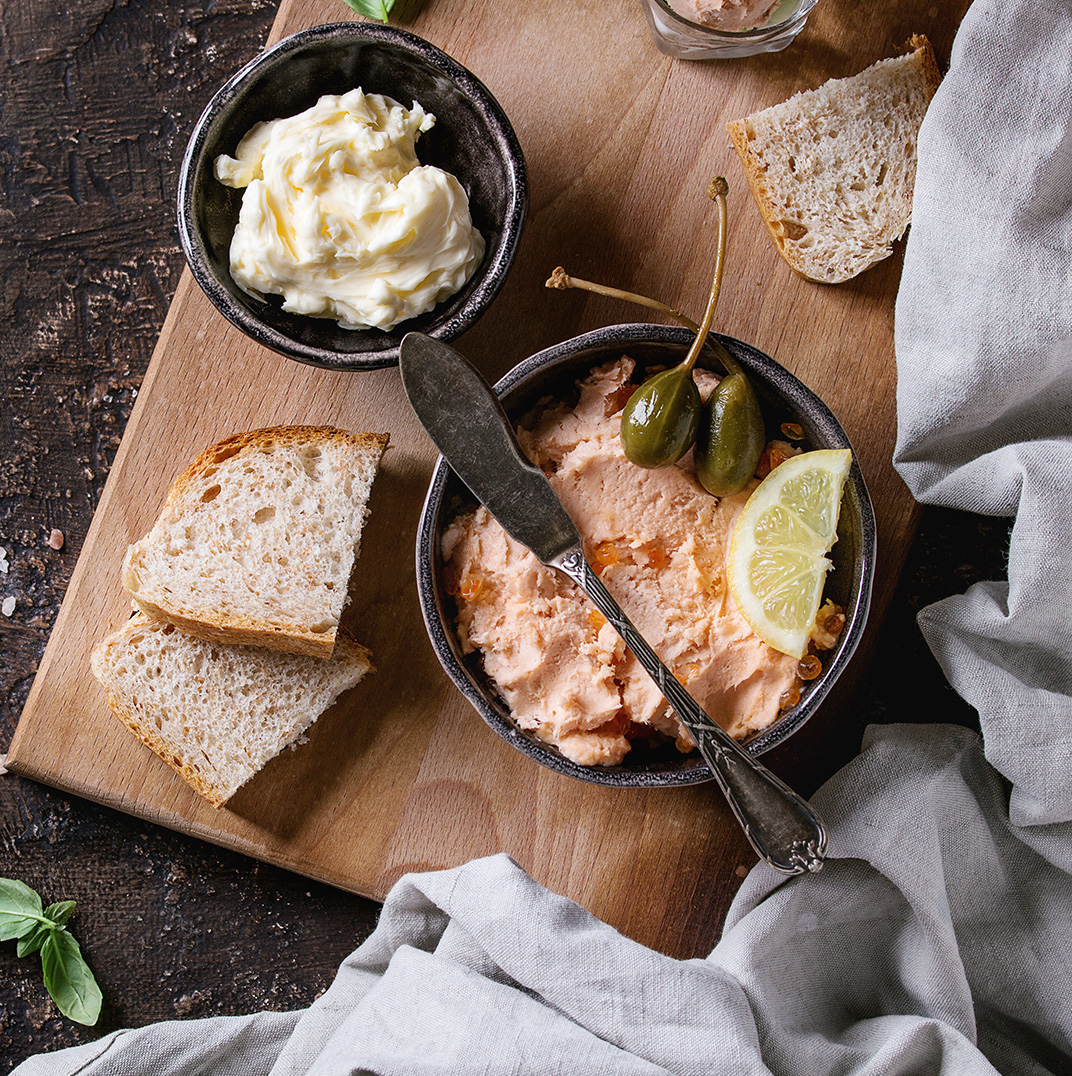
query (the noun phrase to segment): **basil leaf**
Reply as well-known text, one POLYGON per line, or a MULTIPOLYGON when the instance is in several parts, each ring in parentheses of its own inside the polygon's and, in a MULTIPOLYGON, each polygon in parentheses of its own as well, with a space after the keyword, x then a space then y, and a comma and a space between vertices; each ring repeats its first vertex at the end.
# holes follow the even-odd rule
POLYGON ((78 943, 65 928, 51 928, 41 950, 45 986, 63 1015, 83 1025, 92 1025, 97 1022, 102 1004, 102 994, 91 971, 82 956, 78 943))
POLYGON ((23 957, 29 955, 40 949, 52 928, 48 924, 38 923, 36 929, 18 940, 17 949, 17 957, 23 957))
POLYGON ((65 927, 77 904, 70 900, 55 902, 44 909, 41 897, 27 885, 14 879, 0 878, 0 941, 18 939, 17 956, 23 957, 40 950, 45 986, 63 1014, 79 1023, 90 1025, 97 1023, 102 1003, 101 992, 92 973, 82 956, 78 943, 65 927))
POLYGON ((39 925, 43 910, 42 900, 35 891, 23 883, 14 879, 0 878, 0 942, 23 937, 35 930, 39 925))
POLYGON ((72 900, 65 901, 54 903, 45 908, 43 913, 46 918, 50 919, 55 926, 64 926, 70 918, 76 906, 76 902, 72 900))
POLYGON ((386 23, 390 12, 396 0, 344 0, 357 13, 386 23))

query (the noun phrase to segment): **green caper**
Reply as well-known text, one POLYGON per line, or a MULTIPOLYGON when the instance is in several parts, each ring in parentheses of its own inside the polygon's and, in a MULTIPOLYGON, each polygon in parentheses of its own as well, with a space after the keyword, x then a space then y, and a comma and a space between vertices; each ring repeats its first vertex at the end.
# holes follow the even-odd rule
POLYGON ((678 365, 651 378, 634 393, 623 412, 620 435, 625 455, 634 463, 651 468, 667 466, 677 461, 695 442, 700 419, 701 399, 692 372, 708 334, 721 288, 726 243, 726 181, 720 178, 713 181, 708 193, 719 201, 720 209, 719 243, 714 278, 703 321, 685 359, 678 365))
POLYGON ((702 408, 701 398, 690 369, 679 365, 653 376, 634 392, 623 410, 620 427, 620 438, 625 455, 633 463, 646 468, 666 467, 680 459, 696 440, 702 408))
POLYGON ((696 444, 695 461, 697 478, 707 491, 718 496, 728 496, 742 491, 755 473, 765 442, 765 426, 756 396, 745 374, 738 368, 721 380, 704 407, 696 444))

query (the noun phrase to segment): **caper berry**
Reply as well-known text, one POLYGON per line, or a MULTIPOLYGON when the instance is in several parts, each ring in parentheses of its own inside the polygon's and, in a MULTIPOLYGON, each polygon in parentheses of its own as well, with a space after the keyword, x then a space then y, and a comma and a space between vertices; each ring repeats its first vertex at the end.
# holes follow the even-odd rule
POLYGON ((721 288, 726 238, 726 182, 721 178, 712 182, 709 194, 719 202, 719 244, 714 277, 703 321, 685 359, 678 365, 651 378, 632 396, 623 413, 620 430, 622 445, 627 458, 641 466, 652 468, 667 466, 679 460, 695 441, 699 427, 702 402, 692 375, 693 368, 706 340, 721 288))
POLYGON ((706 490, 720 497, 741 491, 754 474, 765 442, 765 424, 751 384, 738 363, 709 331, 720 292, 726 250, 728 185, 723 177, 715 178, 706 192, 719 206, 719 243, 713 282, 702 324, 698 326, 676 310, 652 299, 570 277, 563 268, 556 269, 547 285, 558 288, 576 287, 640 303, 667 313, 696 331, 696 338, 682 363, 649 379, 633 394, 623 412, 619 433, 625 454, 633 463, 648 468, 666 467, 680 459, 695 442, 697 475, 706 490), (707 404, 703 406, 691 372, 704 345, 712 349, 727 372, 707 404))
POLYGON ((697 478, 707 491, 718 496, 728 496, 742 491, 755 473, 765 442, 765 426, 755 393, 743 372, 738 369, 722 379, 704 407, 696 443, 695 462, 697 478))
POLYGON ((680 365, 654 375, 634 392, 623 410, 620 427, 620 438, 625 455, 633 463, 646 468, 657 468, 671 465, 683 456, 696 440, 702 408, 701 398, 690 369, 680 365))

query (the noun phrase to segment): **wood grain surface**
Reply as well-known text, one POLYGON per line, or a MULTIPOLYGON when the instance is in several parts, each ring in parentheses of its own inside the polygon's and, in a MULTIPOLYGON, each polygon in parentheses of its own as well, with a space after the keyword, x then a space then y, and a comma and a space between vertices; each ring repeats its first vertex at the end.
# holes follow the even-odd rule
MULTIPOLYGON (((496 740, 448 683, 426 642, 413 588, 412 539, 434 453, 402 399, 396 370, 348 376, 312 370, 257 348, 225 324, 185 274, 179 286, 8 755, 9 768, 105 804, 368 895, 381 896, 404 871, 448 866, 487 852, 509 851, 541 882, 575 899, 629 935, 664 951, 687 956, 709 948, 741 865, 753 859, 713 788, 624 793, 570 781, 535 766, 496 740), (116 724, 87 668, 88 649, 127 612, 117 573, 125 546, 148 528, 174 475, 201 447, 237 430, 281 422, 320 422, 390 432, 393 444, 377 480, 354 592, 350 626, 373 650, 379 670, 318 724, 308 745, 273 762, 221 812, 208 807, 116 724)), ((774 355, 832 404, 857 448, 879 519, 880 561, 871 639, 888 602, 915 525, 916 509, 889 464, 894 432, 893 299, 900 268, 898 255, 849 284, 829 289, 796 279, 777 255, 747 195, 724 122, 890 53, 914 32, 927 32, 944 58, 963 5, 941 11, 918 2, 877 4, 867 17, 832 0, 820 4, 796 46, 777 56, 707 65, 673 61, 654 50, 639 10, 610 21, 595 4, 523 6, 437 0, 401 20, 470 67, 497 96, 514 123, 530 168, 530 214, 515 266, 493 309, 459 344, 493 378, 534 350, 594 326, 637 317, 617 304, 542 288, 552 267, 657 295, 689 312, 702 307, 714 254, 714 214, 702 191, 711 175, 725 173, 731 181, 730 272, 716 326, 774 355)), ((772 758, 779 772, 807 793, 846 759, 859 741, 845 726, 862 659, 818 717, 772 758)), ((341 16, 336 2, 284 2, 271 37, 341 16)))

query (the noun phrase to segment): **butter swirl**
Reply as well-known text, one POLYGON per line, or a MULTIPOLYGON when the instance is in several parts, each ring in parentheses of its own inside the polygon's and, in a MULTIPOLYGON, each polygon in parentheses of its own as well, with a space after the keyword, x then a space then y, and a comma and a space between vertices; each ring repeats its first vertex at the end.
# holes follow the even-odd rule
POLYGON ((234 157, 222 155, 215 160, 215 175, 224 185, 244 189, 239 219, 230 248, 230 271, 238 286, 255 297, 280 294, 286 311, 335 319, 344 329, 388 328, 427 311, 465 285, 484 255, 485 242, 472 223, 467 194, 453 174, 418 162, 415 145, 419 135, 432 127, 436 119, 415 102, 410 110, 390 98, 356 89, 339 96, 324 95, 313 107, 295 116, 257 124, 241 139, 234 157))

